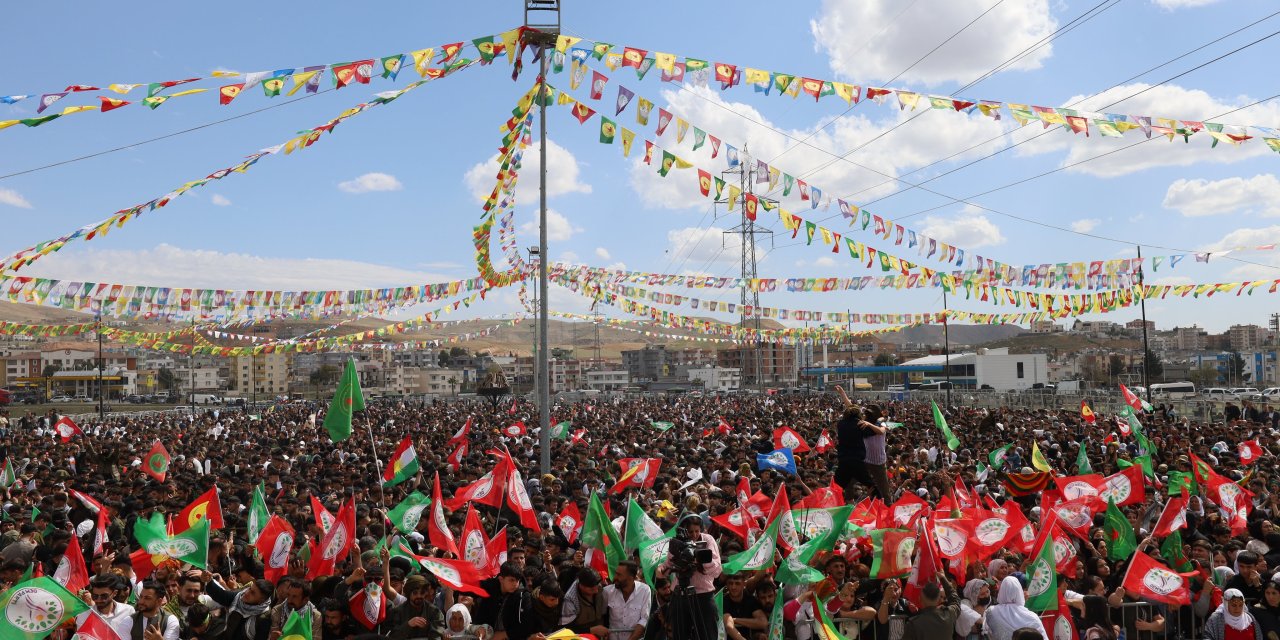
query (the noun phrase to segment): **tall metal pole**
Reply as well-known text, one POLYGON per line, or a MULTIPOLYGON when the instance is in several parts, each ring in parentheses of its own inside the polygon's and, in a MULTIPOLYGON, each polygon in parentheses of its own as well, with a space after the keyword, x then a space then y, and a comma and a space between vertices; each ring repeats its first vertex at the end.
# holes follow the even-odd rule
POLYGON ((1148 381, 1147 362, 1147 354, 1149 353, 1148 332, 1147 322, 1145 310, 1145 297, 1144 274, 1141 251, 1141 246, 1137 245, 1138 269, 1138 280, 1141 312, 1143 343, 1142 366, 1143 384, 1145 391, 1148 405, 1152 403, 1152 393, 1150 385, 1148 381))
POLYGON ((103 349, 103 338, 101 330, 101 315, 96 315, 96 329, 98 345, 97 364, 97 385, 100 423, 105 421, 105 395, 103 387, 103 370, 104 366, 103 349))
POLYGON ((195 343, 195 317, 191 317, 192 344, 192 348, 189 354, 188 362, 189 372, 189 405, 192 416, 196 414, 194 398, 194 388, 195 380, 193 359, 195 343))
POLYGON ((544 44, 541 50, 541 58, 538 94, 539 112, 540 155, 539 266, 539 283, 541 296, 539 302, 539 331, 538 380, 540 473, 548 473, 551 467, 550 458, 550 401, 548 327, 549 303, 547 208, 547 153, 546 110, 547 86, 545 82, 552 49, 544 44))
POLYGON ((949 354, 949 325, 947 311, 948 311, 946 290, 943 286, 942 296, 944 311, 943 321, 944 327, 944 353, 945 365, 944 373, 946 384, 945 395, 947 407, 951 407, 951 374, 949 354))

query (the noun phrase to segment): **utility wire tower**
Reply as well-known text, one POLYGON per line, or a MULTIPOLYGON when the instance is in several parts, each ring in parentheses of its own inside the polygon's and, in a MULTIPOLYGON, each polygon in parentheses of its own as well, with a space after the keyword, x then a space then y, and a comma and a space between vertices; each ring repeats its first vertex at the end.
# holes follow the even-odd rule
POLYGON ((545 474, 550 470, 550 388, 548 334, 547 328, 549 304, 547 214, 547 140, 546 109, 547 87, 545 80, 556 41, 560 32, 560 0, 524 0, 525 26, 536 31, 526 31, 523 38, 541 52, 539 71, 540 89, 537 102, 539 113, 540 167, 539 254, 538 279, 541 297, 538 307, 538 346, 536 363, 537 369, 537 397, 539 413, 539 428, 540 473, 545 474))
MULTIPOLYGON (((763 342, 758 335, 760 330, 759 295, 758 287, 752 287, 751 282, 758 278, 757 265, 757 235, 767 236, 771 249, 773 245, 773 231, 757 225, 755 220, 747 214, 746 195, 754 195, 753 186, 757 181, 768 182, 768 175, 758 176, 747 145, 743 146, 739 163, 721 173, 725 182, 732 182, 735 177, 742 192, 732 202, 727 196, 715 203, 726 205, 727 209, 739 208, 740 224, 723 233, 722 247, 728 246, 727 236, 734 235, 739 236, 740 250, 740 327, 745 329, 749 327, 755 331, 756 339, 754 345, 754 382, 758 389, 763 383, 762 368, 762 354, 763 342), (749 305, 751 312, 747 311, 749 305)), ((758 197, 758 211, 771 210, 779 204, 777 200, 758 197)))

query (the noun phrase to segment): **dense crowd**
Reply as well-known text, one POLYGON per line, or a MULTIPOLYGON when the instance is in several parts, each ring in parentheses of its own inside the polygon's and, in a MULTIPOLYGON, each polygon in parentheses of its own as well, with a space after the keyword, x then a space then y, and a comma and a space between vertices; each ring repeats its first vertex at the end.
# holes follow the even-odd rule
MULTIPOLYGON (((1080 638, 1280 638, 1280 554, 1277 413, 1256 407, 1230 422, 1200 424, 1164 408, 1137 416, 1150 443, 1142 445, 1107 414, 1087 424, 1076 407, 1057 410, 942 408, 959 444, 953 451, 936 427, 930 404, 816 394, 780 397, 749 395, 705 398, 599 399, 555 406, 552 423, 570 422, 573 437, 554 440, 550 468, 539 469, 536 430, 513 438, 502 431, 517 420, 536 425, 536 406, 466 402, 374 404, 356 415, 353 437, 335 444, 322 427, 324 407, 292 403, 253 415, 239 411, 87 421, 82 434, 62 443, 50 417, 15 411, 0 418, 0 454, 15 470, 0 522, 0 587, 7 589, 35 572, 56 576, 74 536, 91 577, 79 596, 125 640, 279 640, 292 613, 312 620, 312 639, 393 638, 542 638, 560 629, 616 640, 707 638, 749 639, 826 637, 828 617, 845 635, 866 638, 1047 638, 1039 614, 1024 606, 1029 557, 1011 546, 956 570, 950 562, 918 593, 904 595, 905 577, 872 579, 875 553, 864 535, 846 535, 805 560, 821 578, 781 584, 778 577, 788 551, 781 544, 766 568, 726 573, 726 560, 752 546, 775 498, 785 492, 793 505, 898 503, 906 495, 955 509, 960 486, 988 510, 1015 505, 1037 527, 1051 483, 1025 496, 1012 495, 1007 474, 1033 475, 1033 444, 1057 476, 1079 476, 1081 446, 1093 473, 1106 477, 1136 463, 1150 466, 1144 500, 1121 508, 1148 554, 1162 543, 1150 535, 1169 495, 1170 475, 1190 471, 1194 455, 1253 494, 1247 527, 1234 529, 1217 507, 1193 491, 1181 535, 1192 597, 1184 607, 1154 601, 1135 608, 1136 595, 1121 587, 1129 558, 1108 559, 1101 508, 1074 545, 1077 562, 1058 582, 1080 638), (489 537, 506 527, 505 561, 493 563, 476 590, 453 589, 410 557, 448 555, 430 544, 428 517, 402 539, 413 555, 392 553, 386 512, 415 490, 431 496, 437 472, 445 501, 489 472, 503 447, 520 468, 540 526, 535 534, 507 507, 474 509, 489 537), (707 541, 712 557, 690 569, 668 560, 647 577, 638 549, 601 565, 585 540, 556 526, 571 502, 585 515, 594 493, 613 517, 626 515, 633 499, 664 532, 678 527, 682 541, 707 541), (212 533, 205 568, 164 560, 140 575, 134 526, 158 514, 169 519, 216 485, 225 525, 212 533), (247 535, 250 502, 261 484, 269 511, 291 524, 297 536, 286 576, 272 582, 247 535), (348 499, 355 505, 357 550, 338 562, 330 575, 307 579, 307 544, 326 537, 312 504, 337 514, 348 499), (814 450, 795 454, 796 474, 760 469, 756 456, 775 450, 774 430, 789 426, 814 450), (382 489, 383 467, 405 435, 413 439, 423 472, 408 482, 382 489), (661 458, 652 486, 611 493, 625 458, 661 458), (724 517, 744 507, 743 492, 768 498, 747 538, 724 525, 724 517), (352 602, 372 582, 387 596, 385 617, 368 627, 352 602), (140 470, 157 439, 173 454, 167 479, 160 483, 140 470), (107 541, 95 555, 95 514, 85 495, 107 509, 107 541), (447 458, 458 448, 449 442, 469 419, 468 448, 456 472, 447 458), (1237 454, 1245 440, 1260 444, 1262 459, 1247 465, 1237 454), (988 454, 1008 445, 1001 465, 988 454), (834 446, 818 453, 824 432, 834 446)), ((459 540, 469 509, 445 510, 448 527, 459 540)), ((84 613, 51 636, 69 638, 84 613)))

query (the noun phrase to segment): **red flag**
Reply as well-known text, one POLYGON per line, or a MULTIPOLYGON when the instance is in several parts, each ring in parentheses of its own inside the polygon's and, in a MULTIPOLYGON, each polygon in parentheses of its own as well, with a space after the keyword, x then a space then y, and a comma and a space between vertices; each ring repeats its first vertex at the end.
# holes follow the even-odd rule
POLYGON ((1091 425, 1096 424, 1096 416, 1092 409, 1088 405, 1086 400, 1082 399, 1081 402, 1081 409, 1080 409, 1082 417, 1087 423, 1091 425))
POLYGON ((943 557, 953 561, 957 561, 965 556, 970 538, 973 537, 973 523, 967 518, 934 519, 932 528, 933 538, 936 542, 939 554, 943 557))
POLYGON ((1181 496, 1172 498, 1167 502, 1153 530, 1152 535, 1161 538, 1171 535, 1174 531, 1184 528, 1186 524, 1187 494, 1184 486, 1181 496))
POLYGON ((1145 598, 1171 605, 1186 605, 1190 603, 1190 594, 1186 578, 1166 567, 1141 551, 1137 551, 1131 561, 1122 584, 1128 594, 1141 598, 1145 598))
POLYGON ((928 504, 911 491, 904 491, 899 500, 890 506, 893 527, 912 528, 916 518, 923 514, 927 513, 928 504))
POLYGON ((577 429, 572 433, 570 440, 570 447, 581 443, 585 445, 584 437, 586 433, 586 429, 577 429))
POLYGON ((142 464, 142 471, 157 481, 163 483, 167 475, 170 462, 170 456, 166 449, 160 441, 156 440, 153 445, 142 464))
POLYGON ((490 539, 486 545, 486 556, 488 560, 488 565, 484 573, 485 576, 492 577, 497 576, 500 571, 501 564, 507 561, 509 550, 509 545, 507 535, 507 528, 504 526, 497 534, 490 539))
POLYGON ((767 512, 767 508, 771 506, 772 500, 762 492, 758 491, 751 497, 743 507, 753 519, 761 519, 765 518, 767 512))
POLYGON ((442 496, 439 474, 436 470, 433 491, 433 501, 431 507, 431 518, 428 529, 429 539, 432 546, 452 554, 456 557, 460 555, 453 535, 444 516, 444 503, 442 496))
POLYGON ((263 559, 264 569, 264 577, 274 584, 288 572, 289 557, 292 550, 295 537, 295 531, 284 518, 273 514, 269 519, 254 545, 263 559))
POLYGON ((78 536, 72 535, 65 551, 54 572, 53 577, 57 582, 73 593, 77 593, 89 586, 89 575, 84 562, 84 555, 81 549, 78 536))
POLYGON ((1141 399, 1130 391, 1125 385, 1120 384, 1119 387, 1124 397, 1125 402, 1132 408, 1134 412, 1143 412, 1143 405, 1141 399))
POLYGON ((508 415, 515 415, 517 410, 518 398, 513 396, 512 404, 508 411, 508 415))
POLYGON ((829 434, 828 429, 823 429, 817 441, 815 449, 818 453, 823 454, 833 449, 835 445, 829 434))
POLYGON ((925 584, 935 581, 938 571, 938 562, 934 554, 933 543, 928 534, 928 526, 920 528, 920 541, 918 555, 903 591, 904 597, 918 608, 922 605, 922 591, 925 584))
POLYGON ((780 522, 778 532, 777 543, 785 553, 799 546, 799 538, 791 512, 791 508, 785 485, 781 485, 778 494, 772 502, 766 521, 766 528, 776 521, 780 522))
POLYGON ((1042 506, 1042 511, 1052 510, 1059 525, 1083 539, 1087 536, 1088 530, 1092 525, 1093 516, 1097 502, 1096 498, 1085 497, 1059 503, 1047 509, 1042 506))
POLYGON ((1014 550, 1025 555, 1030 553, 1037 534, 1035 528, 1025 516, 1015 501, 1007 501, 1003 508, 1004 516, 1017 533, 1009 541, 1009 546, 1014 550))
POLYGON ((355 529, 355 511, 353 499, 349 499, 341 508, 331 527, 322 539, 317 553, 313 554, 308 568, 307 579, 331 575, 334 573, 336 563, 344 558, 349 552, 352 546, 355 529))
POLYGON ((115 631, 96 611, 90 610, 85 619, 76 630, 74 637, 78 640, 123 640, 115 631))
POLYGON ((487 592, 478 585, 483 579, 474 566, 464 561, 427 557, 419 557, 418 561, 426 569, 439 578, 442 583, 455 590, 479 594, 483 597, 488 597, 487 592))
POLYGON ((832 508, 844 505, 844 499, 843 490, 838 486, 834 484, 834 479, 828 487, 819 488, 793 505, 793 509, 832 508))
POLYGON ((875 579, 894 578, 908 574, 912 567, 912 553, 916 545, 916 538, 914 533, 908 530, 892 529, 880 529, 872 532, 873 551, 874 557, 870 578, 875 579))
POLYGON ((503 435, 509 437, 518 437, 526 435, 527 431, 527 427, 523 421, 518 421, 509 425, 503 429, 503 435))
POLYGON ((1098 497, 1100 502, 1105 504, 1109 500, 1114 500, 1118 506, 1127 506, 1140 504, 1145 501, 1145 485, 1142 467, 1137 464, 1105 478, 1105 483, 1098 497))
POLYGON ((575 502, 569 501, 557 517, 556 522, 556 526, 571 546, 576 540, 583 527, 583 520, 578 506, 575 502))
POLYGON ((1247 530, 1247 518, 1252 508, 1252 493, 1214 472, 1203 486, 1205 495, 1214 503, 1218 505, 1224 518, 1228 520, 1234 535, 1239 535, 1247 530))
POLYGON ((735 490, 735 497, 737 502, 740 507, 744 507, 750 500, 751 495, 750 486, 750 478, 744 475, 740 477, 735 490))
POLYGON ((714 66, 716 80, 730 86, 735 79, 737 66, 725 63, 715 63, 714 66))
POLYGON ((464 442, 468 439, 470 431, 472 427, 472 418, 469 415, 465 423, 449 440, 447 444, 450 445, 454 445, 458 443, 464 442))
POLYGON ((461 536, 461 557, 472 565, 483 575, 487 571, 488 563, 487 547, 489 542, 480 523, 478 516, 473 508, 469 506, 461 536))
POLYGON ((1264 452, 1256 439, 1239 443, 1239 455, 1241 464, 1247 465, 1256 463, 1264 452))
POLYGON ((102 504, 90 495, 78 491, 74 489, 69 489, 68 493, 72 498, 78 501, 89 510, 96 514, 102 512, 102 504))
POLYGON ((727 435, 734 430, 731 425, 722 417, 719 418, 719 423, 717 427, 717 432, 721 435, 727 435))
POLYGON ((219 101, 220 105, 226 105, 232 102, 239 94, 243 89, 245 83, 237 83, 223 86, 219 90, 219 101))
POLYGON ((626 458, 619 461, 623 472, 617 481, 609 491, 609 493, 621 493, 628 489, 640 489, 652 486, 656 479, 661 462, 661 458, 626 458))
POLYGON ((976 558, 981 560, 987 558, 1006 547, 1013 539, 1019 535, 1019 529, 1014 527, 1010 520, 1010 516, 1006 514, 999 514, 982 510, 975 510, 973 533, 970 543, 971 549, 976 549, 976 558))
POLYGON ((505 492, 505 482, 508 475, 507 465, 508 461, 500 456, 500 460, 490 472, 475 482, 461 489, 445 505, 452 511, 456 511, 469 501, 487 505, 497 509, 501 507, 505 492))
POLYGON ((621 67, 631 67, 639 69, 647 54, 646 50, 637 49, 629 47, 624 47, 621 67))
POLYGON ((1054 610, 1047 610, 1041 614, 1041 620, 1046 636, 1053 640, 1077 640, 1078 636, 1073 617, 1064 598, 1060 594, 1058 600, 1058 608, 1054 610))
POLYGON ((464 440, 447 456, 446 460, 449 465, 452 472, 456 473, 460 471, 463 460, 466 456, 470 445, 464 440))
POLYGON ((184 532, 202 520, 207 519, 211 530, 219 530, 223 528, 224 524, 218 492, 215 486, 186 506, 178 515, 173 524, 173 534, 184 532))
POLYGON ((537 513, 533 507, 522 477, 515 463, 508 456, 507 463, 509 472, 506 484, 507 503, 517 513, 521 526, 535 534, 541 533, 537 517, 537 513))
POLYGON ((354 619, 366 628, 372 630, 386 619, 386 597, 380 585, 374 582, 370 582, 352 596, 349 602, 349 609, 354 619))
POLYGON ((330 529, 336 518, 321 504, 317 497, 313 494, 311 497, 311 501, 313 516, 317 525, 321 531, 327 533, 330 529))
POLYGON ((798 454, 806 452, 810 450, 809 446, 801 436, 793 429, 787 426, 783 426, 775 429, 773 432, 773 443, 775 449, 784 448, 790 448, 794 454, 798 454))
POLYGON ((63 90, 66 92, 72 92, 95 91, 100 90, 98 86, 82 85, 77 84, 75 85, 70 85, 63 90))
POLYGON ((727 530, 742 538, 745 543, 748 539, 748 534, 753 524, 750 516, 744 508, 738 508, 721 515, 711 517, 712 521, 716 523, 722 528, 727 530))
POLYGON ((84 434, 80 427, 68 416, 61 416, 55 424, 54 427, 63 443, 69 442, 74 436, 78 435, 83 436, 84 434))
POLYGON ((977 500, 964 484, 962 479, 957 476, 954 483, 953 492, 958 507, 963 510, 971 509, 980 506, 977 500))
POLYGON ((1084 475, 1057 477, 1055 482, 1063 498, 1069 501, 1084 498, 1098 498, 1105 487, 1106 479, 1099 474, 1088 474, 1084 475))
POLYGON ((95 529, 94 538, 94 547, 93 554, 96 556, 103 552, 104 546, 107 539, 107 531, 109 524, 109 519, 106 509, 101 509, 98 513, 95 529))

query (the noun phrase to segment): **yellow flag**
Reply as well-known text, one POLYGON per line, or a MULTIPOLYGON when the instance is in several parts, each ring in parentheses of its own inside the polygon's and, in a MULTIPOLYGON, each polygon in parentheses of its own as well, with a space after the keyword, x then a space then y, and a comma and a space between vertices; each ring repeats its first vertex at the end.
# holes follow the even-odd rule
POLYGON ((768 71, 759 69, 750 68, 746 68, 744 72, 744 83, 753 85, 756 84, 768 83, 770 80, 770 75, 768 71))
POLYGON ((94 106, 83 105, 81 106, 69 106, 63 109, 60 115, 67 115, 89 110, 96 110, 100 107, 94 106))
POLYGON ((136 88, 142 85, 138 84, 112 84, 107 87, 110 90, 119 94, 126 94, 136 88))
POLYGON ((690 163, 677 156, 676 155, 674 167, 678 169, 684 169, 691 168, 693 165, 690 163))
POLYGON ((517 50, 519 30, 518 28, 501 33, 499 37, 503 44, 508 57, 509 63, 513 63, 517 50))
POLYGON ((209 90, 208 88, 201 88, 199 89, 191 89, 173 93, 168 96, 170 98, 179 97, 183 96, 196 94, 205 92, 209 90))
POLYGON ((557 36, 556 50, 561 53, 565 53, 568 49, 581 40, 581 38, 577 37, 562 35, 557 36))
POLYGON ((5 121, 0 121, 0 130, 13 126, 20 123, 20 120, 9 120, 5 121))
POLYGON ((670 53, 654 52, 655 62, 654 66, 663 71, 670 73, 673 71, 676 55, 670 53))
POLYGON ((1046 459, 1038 447, 1038 443, 1033 442, 1032 456, 1031 457, 1033 467, 1041 471, 1048 472, 1052 470, 1046 459))
POLYGON ((616 53, 610 52, 605 58, 605 62, 610 70, 617 70, 621 64, 623 57, 623 53, 616 53))
POLYGON ((420 77, 425 77, 434 53, 434 48, 427 48, 411 52, 410 54, 413 58, 415 70, 420 74, 420 77))
POLYGON ((624 127, 621 127, 621 140, 624 157, 628 157, 636 134, 632 131, 624 127))
POLYGON ((731 185, 729 187, 728 210, 731 211, 735 210, 741 191, 739 187, 731 185))
POLYGON ((291 76, 294 83, 293 88, 288 91, 286 95, 290 96, 294 95, 297 91, 307 84, 310 79, 316 75, 320 71, 312 71, 308 72, 298 73, 291 76))
POLYGON ((832 84, 835 91, 838 96, 846 101, 846 103, 851 103, 856 93, 861 87, 844 83, 833 82, 832 84))
POLYGON ((240 72, 228 70, 214 70, 210 75, 215 78, 222 78, 237 77, 243 75, 240 72))

